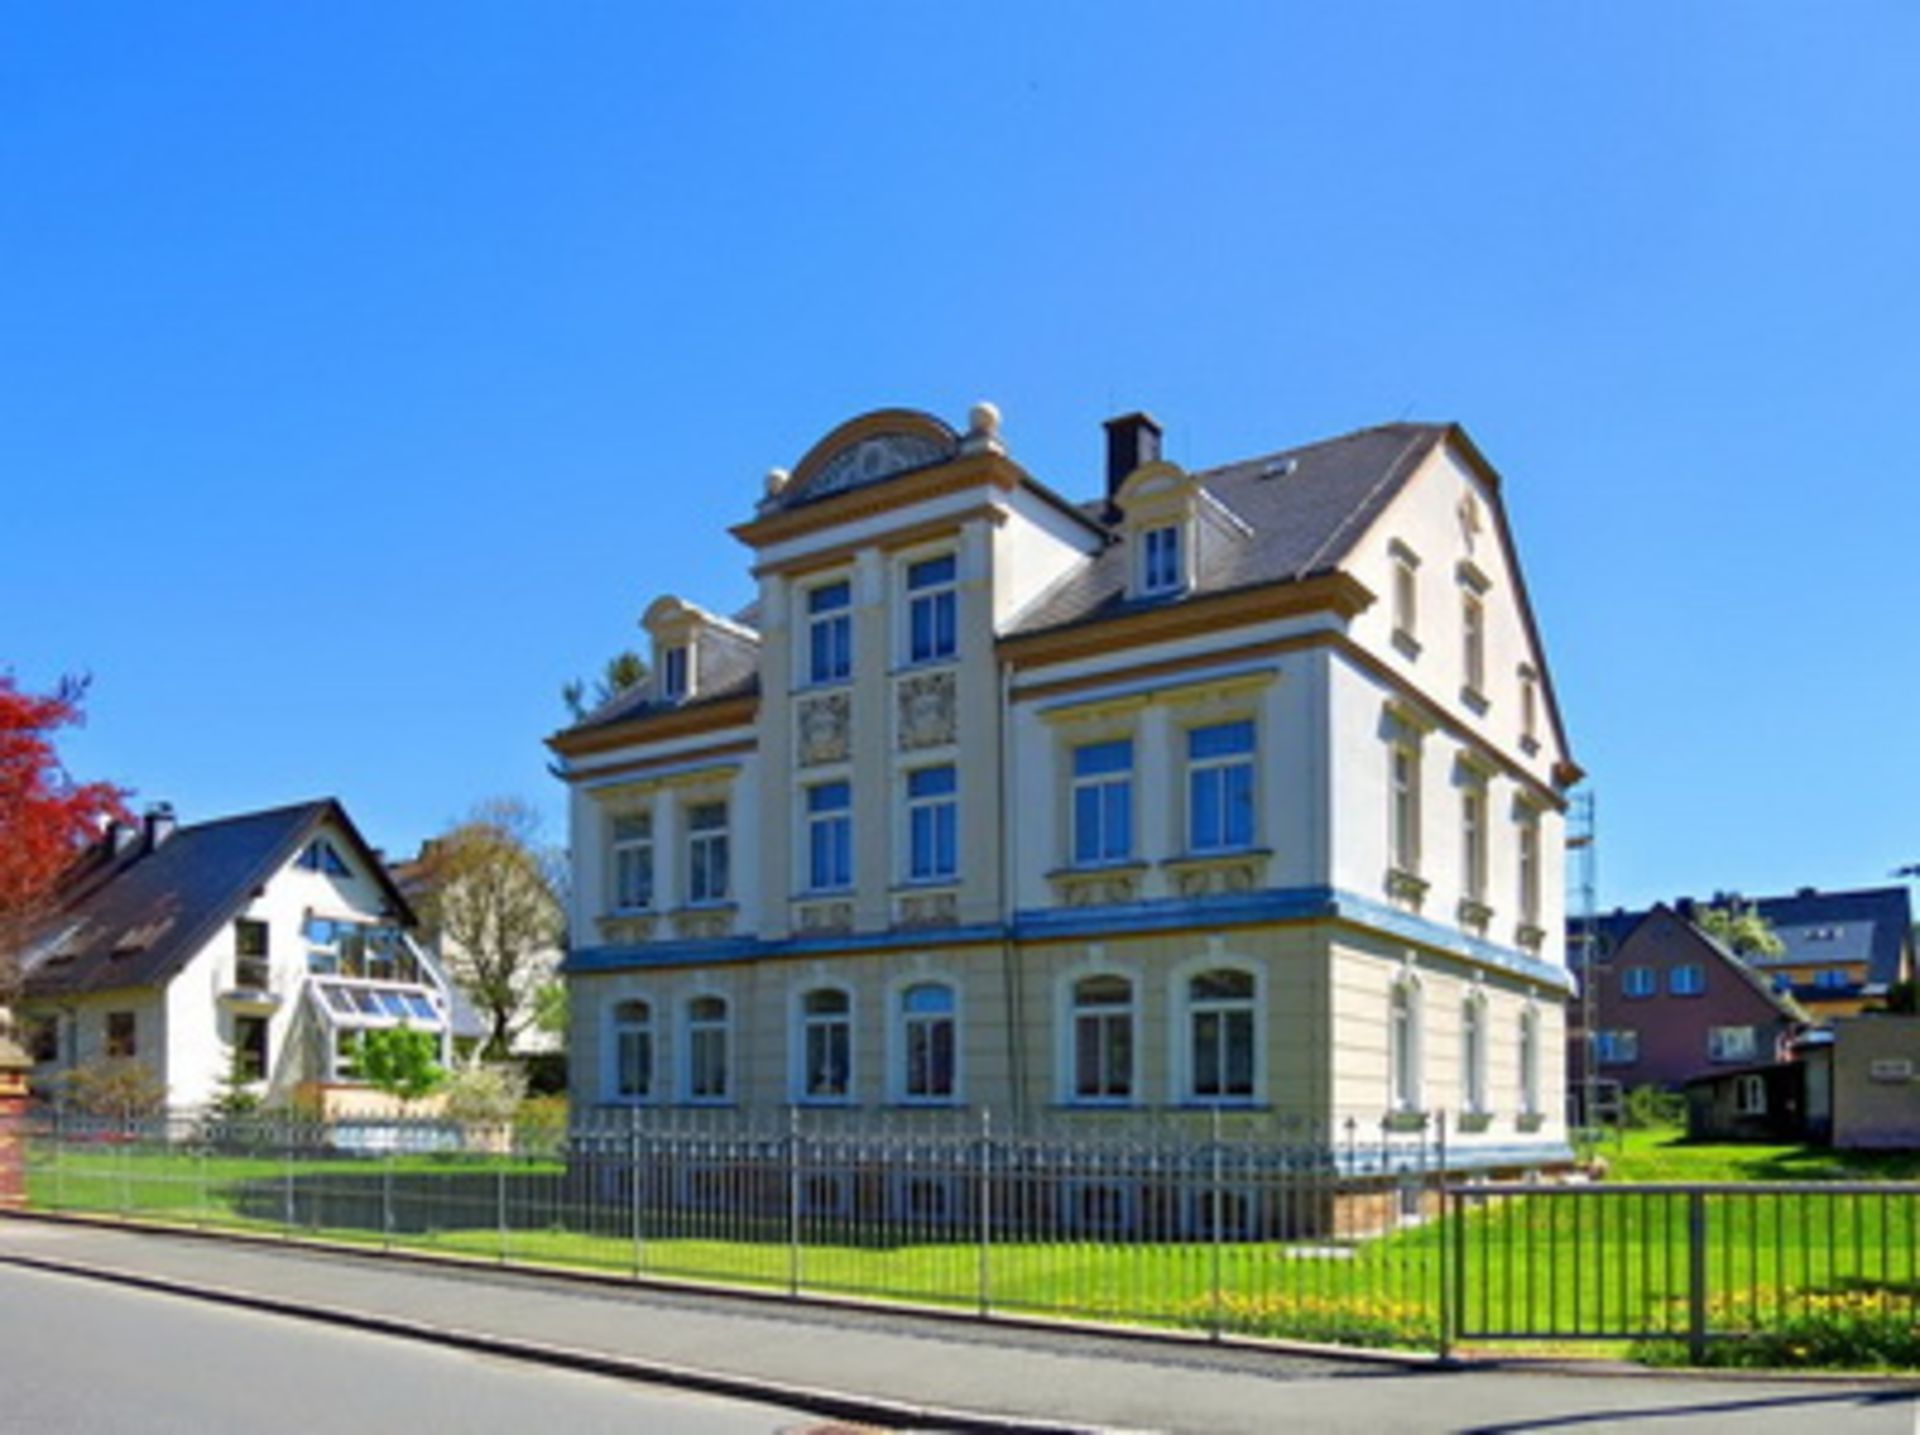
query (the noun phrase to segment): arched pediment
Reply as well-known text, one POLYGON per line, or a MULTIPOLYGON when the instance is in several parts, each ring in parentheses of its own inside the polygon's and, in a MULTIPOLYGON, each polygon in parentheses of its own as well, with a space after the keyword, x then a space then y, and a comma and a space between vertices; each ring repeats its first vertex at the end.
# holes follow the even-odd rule
POLYGON ((813 446, 795 468, 791 478, 769 499, 782 507, 873 483, 950 460, 959 454, 960 438, 948 425, 932 415, 905 409, 886 409, 868 413, 842 424, 813 446))

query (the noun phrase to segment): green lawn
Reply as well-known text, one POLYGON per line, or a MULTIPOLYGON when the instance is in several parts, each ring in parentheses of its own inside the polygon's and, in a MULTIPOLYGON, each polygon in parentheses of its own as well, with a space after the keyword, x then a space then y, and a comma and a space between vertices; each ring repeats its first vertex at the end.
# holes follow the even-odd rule
POLYGON ((1681 1127, 1630 1131, 1603 1139, 1593 1150, 1608 1164, 1607 1179, 1614 1181, 1733 1181, 1920 1180, 1920 1152, 1880 1153, 1840 1152, 1818 1146, 1688 1142, 1681 1127))

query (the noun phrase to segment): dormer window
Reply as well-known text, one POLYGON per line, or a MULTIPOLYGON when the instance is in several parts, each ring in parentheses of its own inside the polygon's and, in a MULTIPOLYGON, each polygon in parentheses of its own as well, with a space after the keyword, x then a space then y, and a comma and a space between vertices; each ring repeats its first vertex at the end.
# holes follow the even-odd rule
POLYGON ((687 645, 682 644, 663 648, 661 655, 661 692, 663 699, 670 702, 679 701, 688 696, 690 688, 690 653, 687 645))
POLYGON ((1179 591, 1185 584, 1182 559, 1181 529, 1179 525, 1169 524, 1145 530, 1142 535, 1141 574, 1140 586, 1142 594, 1157 595, 1179 591))

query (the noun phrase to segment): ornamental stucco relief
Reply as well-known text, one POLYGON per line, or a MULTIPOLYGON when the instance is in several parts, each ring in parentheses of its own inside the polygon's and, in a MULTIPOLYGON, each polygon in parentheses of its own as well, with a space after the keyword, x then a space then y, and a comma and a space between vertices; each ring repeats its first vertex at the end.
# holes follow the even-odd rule
POLYGON ((950 672, 916 674, 901 680, 897 690, 899 746, 902 751, 953 744, 957 734, 955 676, 950 672))
POLYGON ((910 434, 881 434, 864 439, 836 453, 807 483, 804 496, 811 498, 891 477, 896 474, 935 463, 951 456, 950 448, 926 437, 910 434))
POLYGON ((799 743, 798 761, 803 766, 843 761, 848 758, 850 750, 850 698, 848 693, 840 691, 803 698, 797 707, 799 743))

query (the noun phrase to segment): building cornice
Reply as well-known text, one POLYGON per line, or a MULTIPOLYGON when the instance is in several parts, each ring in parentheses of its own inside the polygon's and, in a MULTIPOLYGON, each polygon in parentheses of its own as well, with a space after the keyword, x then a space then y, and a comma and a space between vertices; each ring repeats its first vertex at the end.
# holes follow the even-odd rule
POLYGON ((931 500, 983 486, 1009 492, 1032 481, 1019 466, 996 452, 962 454, 954 459, 757 517, 729 529, 733 536, 751 548, 760 549, 931 500))
POLYGON ((874 539, 843 543, 756 565, 751 571, 756 578, 772 575, 794 578, 852 563, 860 552, 874 548, 890 553, 928 543, 957 534, 969 522, 985 522, 996 527, 1005 524, 1009 516, 1007 509, 991 503, 982 503, 941 517, 890 531, 874 539))
POLYGON ((1376 600, 1370 588, 1349 573, 1334 571, 1280 584, 1270 584, 1190 597, 1177 602, 1117 615, 1088 619, 1060 628, 1001 638, 996 645, 1004 661, 1012 668, 1039 666, 1109 653, 1119 649, 1219 632, 1222 627, 1327 612, 1348 621, 1376 600))
POLYGON ((547 738, 547 747, 566 757, 584 756, 631 746, 738 727, 749 727, 757 720, 758 698, 755 694, 688 705, 640 715, 584 730, 570 729, 547 738))

